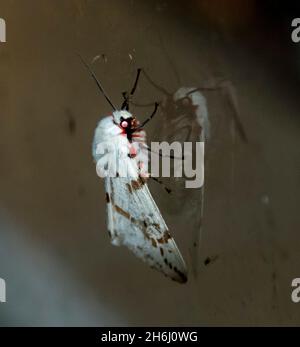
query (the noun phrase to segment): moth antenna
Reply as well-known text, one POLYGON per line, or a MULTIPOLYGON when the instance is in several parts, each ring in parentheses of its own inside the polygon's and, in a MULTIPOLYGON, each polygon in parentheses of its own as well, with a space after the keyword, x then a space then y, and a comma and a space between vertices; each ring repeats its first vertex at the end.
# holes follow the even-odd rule
POLYGON ((124 109, 128 111, 129 109, 129 102, 134 94, 137 87, 138 81, 140 76, 141 68, 138 68, 137 71, 137 75, 133 86, 131 91, 129 95, 127 94, 129 93, 125 92, 122 93, 124 100, 123 105, 122 103, 121 110, 123 110, 124 109))
POLYGON ((137 70, 137 74, 136 79, 133 86, 131 91, 130 94, 132 97, 133 95, 134 94, 137 87, 138 81, 140 76, 141 70, 141 68, 138 68, 137 70))
POLYGON ((79 53, 78 55, 79 57, 84 66, 85 66, 90 73, 92 77, 96 83, 100 91, 104 96, 113 109, 116 111, 117 109, 111 101, 105 92, 100 82, 97 78, 95 74, 88 64, 86 62, 79 53))

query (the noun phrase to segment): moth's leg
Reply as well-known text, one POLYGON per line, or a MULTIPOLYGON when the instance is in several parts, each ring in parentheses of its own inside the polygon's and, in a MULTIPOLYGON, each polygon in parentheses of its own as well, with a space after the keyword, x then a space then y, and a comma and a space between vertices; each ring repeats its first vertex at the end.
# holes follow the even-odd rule
POLYGON ((234 86, 231 81, 226 79, 223 79, 218 81, 214 81, 211 85, 199 87, 187 93, 187 96, 197 91, 219 91, 223 92, 223 93, 228 100, 231 108, 233 109, 233 117, 235 124, 236 127, 241 138, 244 142, 248 142, 248 139, 243 125, 240 119, 238 103, 236 90, 234 86))
POLYGON ((129 97, 128 92, 123 92, 122 95, 124 99, 124 100, 121 106, 121 110, 125 110, 124 109, 128 111, 129 109, 129 97))
MULTIPOLYGON (((146 72, 144 69, 139 69, 144 75, 146 79, 149 83, 151 85, 156 89, 160 91, 165 95, 169 96, 169 98, 173 94, 169 92, 161 86, 160 86, 150 78, 150 77, 146 72)), ((130 97, 128 99, 128 103, 129 103, 134 106, 139 107, 150 107, 155 105, 155 102, 145 103, 147 104, 136 103, 132 101, 130 97)), ((128 97, 128 93, 127 92, 123 92, 122 94, 124 99, 126 100, 126 97, 128 97)), ((161 102, 160 100, 159 104, 161 102)))
POLYGON ((152 113, 138 128, 138 129, 142 128, 153 118, 157 111, 159 104, 158 102, 155 102, 154 109, 152 113))
POLYGON ((129 95, 128 94, 127 92, 123 92, 122 94, 124 99, 124 101, 121 107, 121 109, 129 110, 129 104, 130 100, 134 94, 137 87, 137 86, 139 79, 141 71, 141 68, 138 68, 136 78, 133 86, 129 95))
POLYGON ((150 178, 156 182, 162 185, 163 187, 167 192, 169 194, 173 191, 165 185, 162 181, 155 177, 149 176, 149 178, 150 178))
POLYGON ((220 90, 224 89, 224 85, 228 84, 232 84, 230 80, 226 79, 223 78, 219 79, 212 78, 211 81, 213 82, 209 83, 208 83, 202 86, 200 86, 192 90, 187 93, 187 96, 197 91, 213 91, 220 90))
POLYGON ((138 68, 137 70, 137 74, 136 79, 133 86, 131 91, 130 94, 132 96, 134 95, 135 91, 136 90, 140 75, 141 71, 141 68, 138 68))
POLYGON ((168 158, 172 159, 181 160, 183 161, 184 160, 184 156, 182 153, 182 157, 175 157, 175 156, 171 154, 170 156, 163 155, 159 152, 155 152, 151 150, 148 146, 142 146, 149 151, 151 153, 155 154, 163 158, 168 158))

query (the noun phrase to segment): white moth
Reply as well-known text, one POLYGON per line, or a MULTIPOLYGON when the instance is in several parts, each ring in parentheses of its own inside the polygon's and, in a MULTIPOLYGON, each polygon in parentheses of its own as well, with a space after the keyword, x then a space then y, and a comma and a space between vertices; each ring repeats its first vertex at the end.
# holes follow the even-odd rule
MULTIPOLYGON (((166 224, 150 192, 146 182, 147 172, 143 172, 141 163, 137 158, 137 152, 142 146, 146 147, 146 133, 142 128, 153 116, 157 108, 157 103, 154 111, 150 117, 140 125, 139 121, 129 112, 129 96, 123 94, 125 100, 120 110, 116 109, 106 95, 101 85, 87 64, 83 62, 90 71, 100 90, 114 109, 112 115, 102 118, 95 131, 93 146, 93 156, 97 166, 97 172, 101 177, 106 172, 112 152, 115 157, 115 165, 112 169, 116 173, 115 177, 108 175, 104 177, 107 207, 107 225, 112 244, 118 246, 124 245, 130 249, 136 256, 144 261, 151 267, 163 273, 175 281, 182 283, 187 282, 187 269, 183 258, 174 240, 170 234, 166 224), (109 153, 105 153, 99 150, 104 144, 114 150, 109 153), (118 170, 127 167, 127 175, 120 175, 118 170)), ((138 69, 138 74, 133 88, 130 94, 131 97, 135 91, 140 72, 138 69)))

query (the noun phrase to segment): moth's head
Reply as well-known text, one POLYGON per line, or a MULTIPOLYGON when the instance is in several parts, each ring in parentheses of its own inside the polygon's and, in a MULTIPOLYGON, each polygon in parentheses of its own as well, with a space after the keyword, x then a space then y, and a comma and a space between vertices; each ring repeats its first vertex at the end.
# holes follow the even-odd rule
POLYGON ((120 110, 122 111, 114 111, 113 114, 113 118, 115 123, 124 129, 127 130, 136 128, 139 124, 139 121, 129 112, 125 110, 120 110))

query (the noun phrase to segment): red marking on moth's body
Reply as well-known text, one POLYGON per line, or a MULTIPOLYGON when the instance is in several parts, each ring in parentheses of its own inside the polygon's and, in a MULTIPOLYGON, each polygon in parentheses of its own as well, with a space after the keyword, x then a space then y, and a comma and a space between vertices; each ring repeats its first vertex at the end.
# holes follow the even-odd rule
POLYGON ((128 136, 127 135, 125 128, 121 127, 123 126, 117 125, 120 129, 121 131, 120 135, 124 136, 128 136))
POLYGON ((135 147, 131 146, 130 145, 129 152, 130 156, 132 157, 136 157, 137 153, 137 151, 135 147))
POLYGON ((132 138, 144 138, 144 135, 142 134, 135 134, 135 132, 132 136, 132 138))

